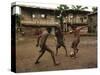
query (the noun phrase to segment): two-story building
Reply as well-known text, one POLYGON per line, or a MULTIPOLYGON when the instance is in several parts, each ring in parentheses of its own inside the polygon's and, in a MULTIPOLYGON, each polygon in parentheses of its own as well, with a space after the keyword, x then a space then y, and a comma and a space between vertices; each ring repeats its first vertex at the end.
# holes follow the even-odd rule
MULTIPOLYGON (((14 3, 12 5, 12 12, 14 13, 13 11, 15 7, 16 10, 16 6, 18 8, 20 13, 19 12, 20 18, 20 26, 24 32, 35 33, 33 32, 37 31, 38 28, 43 27, 51 27, 52 29, 52 31, 54 31, 56 26, 59 25, 59 17, 60 11, 56 9, 54 9, 36 6, 24 5, 22 5, 14 3)), ((78 11, 70 9, 68 10, 66 10, 64 14, 64 17, 63 24, 64 22, 63 27, 63 31, 67 31, 70 30, 70 25, 84 26, 88 24, 88 18, 87 14, 91 13, 88 11, 84 11, 76 10, 78 11)), ((87 32, 87 28, 83 31, 87 32)), ((13 13, 12 15, 14 15, 13 13)))
POLYGON ((97 31, 97 12, 93 12, 89 14, 88 15, 88 32, 92 33, 96 33, 97 31))

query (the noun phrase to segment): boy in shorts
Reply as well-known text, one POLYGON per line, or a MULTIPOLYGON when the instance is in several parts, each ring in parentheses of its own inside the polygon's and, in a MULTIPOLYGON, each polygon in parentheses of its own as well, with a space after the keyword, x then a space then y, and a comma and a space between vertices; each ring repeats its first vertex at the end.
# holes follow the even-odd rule
POLYGON ((67 51, 66 47, 64 43, 64 36, 62 32, 60 27, 57 27, 55 33, 55 35, 57 39, 56 52, 56 57, 58 53, 58 48, 60 48, 62 46, 64 49, 67 57, 67 51))

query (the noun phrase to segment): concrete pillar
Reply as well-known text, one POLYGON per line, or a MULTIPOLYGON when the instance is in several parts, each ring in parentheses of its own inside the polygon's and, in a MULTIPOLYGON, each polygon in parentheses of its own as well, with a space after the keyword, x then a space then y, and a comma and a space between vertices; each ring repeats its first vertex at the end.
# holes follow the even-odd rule
POLYGON ((54 35, 55 35, 55 29, 56 28, 52 27, 51 34, 54 35))
POLYGON ((15 15, 13 14, 21 15, 21 8, 18 6, 14 6, 13 9, 13 13, 11 14, 15 15))

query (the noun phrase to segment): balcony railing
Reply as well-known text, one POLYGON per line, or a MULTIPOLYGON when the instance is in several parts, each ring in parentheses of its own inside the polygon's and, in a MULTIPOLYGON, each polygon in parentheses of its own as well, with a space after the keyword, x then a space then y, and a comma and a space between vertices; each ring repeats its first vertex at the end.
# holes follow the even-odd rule
POLYGON ((24 25, 28 25, 35 26, 33 25, 37 26, 35 25, 40 26, 46 26, 44 25, 49 26, 55 26, 59 24, 58 22, 47 20, 40 20, 42 21, 38 20, 40 21, 36 20, 34 21, 21 21, 21 24, 24 25))

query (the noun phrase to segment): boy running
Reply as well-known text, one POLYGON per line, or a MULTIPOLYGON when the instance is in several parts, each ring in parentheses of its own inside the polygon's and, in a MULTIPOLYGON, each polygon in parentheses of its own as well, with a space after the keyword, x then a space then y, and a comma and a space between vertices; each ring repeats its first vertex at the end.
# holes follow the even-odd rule
POLYGON ((46 50, 47 51, 50 53, 54 63, 54 65, 58 65, 60 64, 56 63, 53 51, 50 49, 46 43, 48 37, 51 31, 51 28, 49 28, 45 29, 42 33, 43 34, 40 34, 37 40, 37 45, 35 46, 40 46, 41 50, 40 51, 41 53, 37 59, 35 63, 36 64, 40 63, 39 62, 39 59, 42 57, 46 50))
POLYGON ((74 37, 71 47, 72 49, 73 47, 74 53, 73 57, 76 57, 76 53, 78 53, 79 49, 77 47, 80 41, 80 30, 86 27, 87 26, 83 26, 79 28, 76 26, 71 26, 72 30, 72 31, 69 32, 71 33, 75 36, 74 37))

